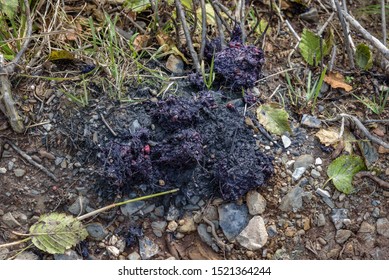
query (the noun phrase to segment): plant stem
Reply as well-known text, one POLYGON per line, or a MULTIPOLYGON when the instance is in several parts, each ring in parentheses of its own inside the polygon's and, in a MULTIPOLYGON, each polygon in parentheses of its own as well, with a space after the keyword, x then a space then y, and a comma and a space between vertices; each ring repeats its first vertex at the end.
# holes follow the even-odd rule
POLYGON ((13 246, 16 245, 29 241, 32 237, 30 237, 32 236, 28 237, 24 239, 9 243, 3 244, 0 245, 0 249, 13 246))

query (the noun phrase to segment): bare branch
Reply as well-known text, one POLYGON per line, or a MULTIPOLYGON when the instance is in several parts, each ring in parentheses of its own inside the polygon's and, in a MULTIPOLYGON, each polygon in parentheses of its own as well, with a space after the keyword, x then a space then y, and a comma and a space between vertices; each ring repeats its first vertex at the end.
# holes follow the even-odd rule
POLYGON ((206 41, 207 25, 206 20, 207 16, 206 13, 205 0, 200 0, 201 9, 202 23, 201 43, 200 54, 200 58, 201 62, 203 60, 204 52, 206 41))
POLYGON ((385 0, 381 0, 381 22, 383 39, 382 43, 383 41, 384 46, 386 46, 387 35, 386 24, 386 13, 385 8, 386 10, 385 4, 385 0))

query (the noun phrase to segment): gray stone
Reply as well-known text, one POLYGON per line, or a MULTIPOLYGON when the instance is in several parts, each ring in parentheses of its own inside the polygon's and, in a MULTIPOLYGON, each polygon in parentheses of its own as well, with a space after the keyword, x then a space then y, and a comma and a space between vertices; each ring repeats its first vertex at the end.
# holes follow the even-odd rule
POLYGON ((74 250, 68 250, 63 254, 54 254, 54 259, 57 260, 82 260, 82 257, 77 254, 74 250))
POLYGON ((171 221, 179 219, 178 218, 180 213, 178 209, 173 205, 170 205, 166 218, 167 221, 171 221))
POLYGON ((130 126, 130 128, 129 129, 131 134, 133 134, 141 128, 141 126, 138 120, 136 119, 135 119, 130 126))
POLYGON ((210 234, 207 230, 207 225, 203 224, 199 224, 197 228, 198 235, 200 236, 201 240, 207 244, 207 245, 212 246, 213 244, 214 243, 210 234))
POLYGON ((263 218, 260 216, 256 216, 251 219, 246 227, 236 238, 240 245, 250 250, 258 250, 262 248, 266 244, 268 237, 268 235, 263 218))
POLYGON ((107 236, 108 232, 100 223, 92 223, 87 225, 86 224, 86 229, 89 235, 89 237, 93 238, 94 240, 98 240, 98 241, 102 240, 107 236))
POLYGON ((9 249, 7 248, 4 248, 0 249, 0 261, 3 260, 7 259, 9 251, 9 249))
POLYGON ((375 226, 370 224, 366 221, 363 221, 361 224, 360 229, 359 227, 358 233, 368 233, 373 234, 375 231, 375 226))
POLYGON ((19 223, 11 212, 7 212, 2 216, 2 220, 4 224, 8 226, 10 229, 15 228, 21 226, 21 224, 19 223))
POLYGON ((143 260, 147 260, 149 259, 158 253, 160 250, 157 244, 152 240, 146 236, 140 239, 139 240, 139 247, 140 255, 143 260))
POLYGON ((331 201, 331 196, 328 191, 324 190, 320 188, 317 188, 316 190, 316 194, 318 194, 322 199, 330 208, 334 208, 335 206, 332 200, 331 201))
POLYGON ((385 237, 389 238, 389 220, 386 218, 380 218, 379 220, 378 218, 376 225, 377 223, 377 232, 385 237))
POLYGON ((205 210, 203 215, 210 221, 217 220, 219 219, 218 211, 216 206, 210 205, 205 210))
POLYGON ((127 258, 129 260, 140 260, 141 258, 142 257, 138 254, 139 253, 135 251, 131 253, 130 253, 127 258))
POLYGON ((380 209, 377 207, 375 207, 372 212, 372 216, 375 218, 379 218, 380 214, 380 209))
POLYGON ((299 156, 294 163, 294 169, 300 168, 301 167, 305 167, 305 169, 307 169, 312 165, 314 164, 314 157, 312 155, 308 154, 304 154, 304 155, 299 156))
POLYGON ((284 135, 282 135, 281 137, 282 143, 283 141, 284 148, 288 148, 291 144, 292 143, 290 138, 284 135))
POLYGON ((249 221, 249 216, 248 209, 246 205, 238 205, 234 203, 229 203, 218 206, 220 228, 221 227, 224 234, 227 238, 230 241, 234 240, 237 235, 246 227, 249 221))
POLYGON ((49 123, 42 125, 43 127, 46 131, 50 131, 52 129, 53 125, 49 123))
POLYGON ((246 197, 246 201, 249 213, 254 216, 255 215, 261 214, 265 211, 266 207, 266 200, 261 194, 256 191, 251 191, 247 193, 246 197))
POLYGON ((14 170, 14 173, 16 177, 23 177, 25 175, 26 171, 26 170, 18 168, 14 170))
POLYGON ((302 176, 306 170, 306 168, 304 167, 299 167, 297 168, 293 171, 292 176, 293 181, 298 181, 302 176))
POLYGON ((347 230, 339 229, 336 233, 335 239, 337 243, 342 244, 348 240, 352 233, 350 230, 347 230))
POLYGON ((56 157, 55 161, 55 165, 57 166, 61 164, 64 159, 63 157, 56 157))
POLYGON ((76 216, 83 214, 86 212, 86 209, 89 203, 89 199, 83 196, 79 196, 73 203, 70 207, 69 205, 68 211, 72 214, 76 216))
POLYGON ((154 214, 159 217, 163 217, 164 215, 164 206, 162 205, 157 207, 156 207, 154 211, 154 214))
POLYGON ((134 214, 140 210, 144 207, 145 207, 146 203, 143 201, 137 201, 129 203, 128 203, 120 207, 122 214, 128 217, 130 217, 134 214))
POLYGON ((267 228, 267 232, 269 237, 273 237, 277 235, 278 231, 277 230, 276 225, 269 225, 267 228))
POLYGON ((146 206, 143 210, 142 208, 142 213, 145 214, 151 213, 151 212, 155 210, 155 204, 153 204, 146 206))
POLYGON ((198 203, 200 199, 200 197, 198 196, 194 196, 190 198, 189 202, 194 205, 198 203))
POLYGON ((153 230, 153 233, 158 237, 162 237, 163 234, 166 228, 167 224, 167 222, 165 221, 155 221, 151 223, 151 226, 153 230))
POLYGON ((9 161, 8 164, 8 170, 10 171, 14 168, 15 162, 13 161, 9 161))
POLYGON ((184 65, 183 61, 179 57, 172 54, 168 57, 168 59, 166 63, 166 68, 170 70, 172 72, 176 74, 182 74, 184 70, 184 65))
POLYGON ((311 170, 311 176, 314 178, 320 178, 321 176, 320 172, 315 169, 311 170))
POLYGON ((38 256, 34 253, 29 251, 25 251, 19 254, 15 257, 15 260, 39 260, 39 256, 38 256))
POLYGON ((286 194, 282 199, 279 208, 283 211, 288 212, 292 211, 295 212, 301 208, 302 206, 302 198, 304 193, 303 189, 297 186, 298 187, 295 187, 286 194))
POLYGON ((321 126, 321 120, 320 120, 313 116, 306 114, 305 113, 302 117, 301 124, 308 127, 313 128, 320 128, 321 126))
POLYGON ((326 221, 325 217, 323 213, 320 213, 317 218, 317 223, 316 223, 318 227, 320 227, 325 226, 326 222, 326 221))
POLYGON ((331 215, 331 219, 334 224, 336 229, 341 229, 348 218, 348 210, 343 208, 338 209, 336 208, 334 209, 332 209, 331 215))

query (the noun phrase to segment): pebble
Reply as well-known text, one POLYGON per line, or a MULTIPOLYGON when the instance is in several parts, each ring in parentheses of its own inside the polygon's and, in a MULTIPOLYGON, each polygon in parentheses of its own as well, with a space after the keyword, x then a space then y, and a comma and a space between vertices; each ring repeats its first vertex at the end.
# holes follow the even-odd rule
POLYGON ((263 218, 260 216, 255 216, 250 220, 248 224, 243 230, 236 238, 240 245, 248 249, 253 251, 261 249, 266 243, 268 239, 268 235, 263 218))
POLYGON ((339 229, 336 233, 335 239, 338 244, 342 244, 348 240, 352 233, 350 230, 339 229))
POLYGON ((254 216, 255 215, 261 214, 265 211, 266 207, 266 200, 259 192, 255 191, 251 191, 247 193, 246 198, 246 202, 248 209, 249 213, 254 216))
POLYGON ((322 165, 323 162, 321 158, 319 157, 315 159, 315 165, 322 165))
POLYGON ((301 124, 308 127, 313 128, 320 128, 321 126, 321 120, 320 120, 313 116, 306 114, 305 113, 302 117, 301 124))
POLYGON ((385 237, 389 238, 389 220, 386 218, 380 218, 379 220, 378 218, 376 225, 377 223, 377 230, 378 234, 383 235, 385 237))
POLYGON ((119 249, 114 246, 107 246, 107 248, 106 248, 109 254, 115 257, 117 257, 121 254, 120 253, 119 249))
POLYGON ((296 168, 292 174, 292 177, 293 181, 298 181, 302 176, 306 170, 306 168, 304 167, 300 167, 296 168))
POLYGON ((139 247, 140 255, 143 260, 145 260, 149 259, 155 255, 158 254, 159 250, 160 250, 157 244, 152 240, 146 236, 140 239, 139 240, 139 247))
POLYGON ((2 216, 2 220, 4 224, 8 226, 10 229, 15 228, 21 226, 21 224, 16 220, 14 216, 11 212, 7 212, 2 216))
POLYGON ((298 157, 294 163, 294 169, 296 169, 300 167, 305 167, 305 169, 307 169, 312 165, 314 164, 314 159, 312 155, 308 154, 303 154, 298 157))
POLYGON ((238 205, 234 203, 230 203, 226 204, 218 206, 219 220, 220 226, 224 234, 227 238, 230 241, 234 240, 237 235, 245 228, 249 222, 249 215, 247 206, 243 204, 242 205, 238 205))
POLYGON ((135 252, 130 253, 127 258, 129 260, 140 260, 141 258, 141 257, 138 252, 134 251, 135 252))
POLYGON ((210 205, 205 210, 203 215, 210 221, 217 220, 219 219, 218 211, 216 206, 210 205))
POLYGON ((57 260, 82 260, 82 257, 77 254, 74 250, 68 250, 63 254, 54 254, 54 259, 57 260))
POLYGON ((14 173, 16 177, 23 177, 25 175, 26 171, 26 170, 18 168, 14 170, 14 173))
POLYGON ((1 167, 0 170, 0 174, 5 174, 7 171, 7 169, 3 167, 1 167))
POLYGON ((182 74, 184 70, 184 64, 182 60, 179 57, 172 54, 168 57, 166 64, 166 68, 170 70, 172 72, 176 74, 182 74))
POLYGON ((89 203, 89 199, 83 196, 79 196, 73 203, 72 205, 68 207, 68 211, 72 214, 76 216, 82 214, 86 212, 86 209, 89 203))
POLYGON ((297 230, 296 228, 292 226, 293 227, 287 227, 285 230, 285 236, 290 237, 292 237, 296 234, 297 230))
POLYGON ((154 214, 159 217, 163 217, 164 215, 165 210, 164 212, 164 206, 162 205, 157 207, 156 207, 154 211, 154 214))
POLYGON ((178 226, 177 222, 173 221, 171 221, 168 223, 167 230, 165 231, 172 232, 176 231, 176 230, 178 226))
POLYGON ((380 209, 377 207, 376 206, 373 210, 372 215, 374 218, 379 218, 380 214, 380 209))
POLYGON ((144 207, 145 207, 146 203, 143 201, 137 201, 129 203, 128 203, 120 207, 122 214, 128 217, 130 217, 134 214, 140 210, 144 207))
POLYGON ((341 209, 332 209, 331 215, 331 219, 334 224, 336 229, 341 229, 346 222, 346 224, 349 223, 345 220, 348 220, 347 214, 348 216, 348 210, 343 208, 339 208, 341 209))
POLYGON ((212 237, 208 231, 207 230, 207 225, 203 224, 199 224, 197 228, 197 230, 198 234, 202 241, 206 243, 208 245, 212 247, 213 243, 212 237))
POLYGON ((277 235, 278 232, 277 231, 276 225, 269 225, 267 228, 267 232, 269 237, 273 237, 277 235))
POLYGON ((179 225, 177 229, 178 232, 183 233, 189 233, 197 230, 193 217, 188 215, 185 215, 184 218, 179 221, 179 225))
POLYGON ((164 231, 165 231, 167 224, 167 222, 165 221, 156 221, 151 223, 151 226, 153 230, 153 233, 158 237, 162 237, 164 231))
POLYGON ((317 218, 317 219, 316 223, 318 227, 320 227, 325 226, 326 222, 326 221, 325 217, 323 213, 320 213, 317 218))
POLYGON ((42 125, 43 127, 46 131, 50 131, 52 129, 53 125, 49 123, 47 124, 42 125))
POLYGON ((60 165, 64 159, 63 157, 56 157, 55 160, 55 162, 54 162, 56 166, 60 165))
MULTIPOLYGON (((0 251, 0 261, 3 260, 7 259, 9 251, 9 249, 7 248, 1 248, 0 251)), ((27 252, 22 252, 25 253, 27 252)))
POLYGON ((98 241, 102 240, 107 236, 108 232, 100 223, 92 223, 85 226, 88 233, 91 238, 98 241))
POLYGON ((284 135, 281 136, 281 137, 284 147, 284 148, 288 148, 291 144, 292 143, 290 138, 284 135))
POLYGON ((321 177, 321 176, 320 172, 315 169, 312 169, 311 171, 311 175, 313 178, 317 178, 316 179, 321 177))
POLYGON ((8 164, 8 169, 10 172, 13 168, 15 164, 15 162, 13 161, 9 161, 8 164))
POLYGON ((373 234, 375 231, 375 227, 376 226, 372 225, 366 221, 363 221, 361 224, 360 229, 359 227, 358 233, 368 233, 373 234))
POLYGON ((15 257, 15 260, 39 260, 39 256, 34 253, 30 251, 25 251, 19 254, 15 257))
POLYGON ((170 205, 166 218, 167 221, 171 221, 179 219, 178 218, 180 213, 178 209, 173 205, 170 205))
POLYGON ((302 197, 304 193, 303 189, 297 186, 298 187, 295 187, 286 194, 282 199, 279 208, 283 211, 288 212, 292 211, 295 212, 301 208, 302 206, 302 197))

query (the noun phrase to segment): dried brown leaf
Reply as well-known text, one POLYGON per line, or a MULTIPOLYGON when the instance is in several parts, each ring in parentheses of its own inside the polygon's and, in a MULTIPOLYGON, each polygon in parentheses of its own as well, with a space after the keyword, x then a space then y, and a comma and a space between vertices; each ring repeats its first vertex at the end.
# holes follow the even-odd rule
POLYGON ((348 92, 352 90, 352 86, 348 85, 344 80, 344 78, 342 74, 334 72, 330 72, 324 76, 324 81, 328 84, 333 88, 339 88, 343 89, 348 92))

